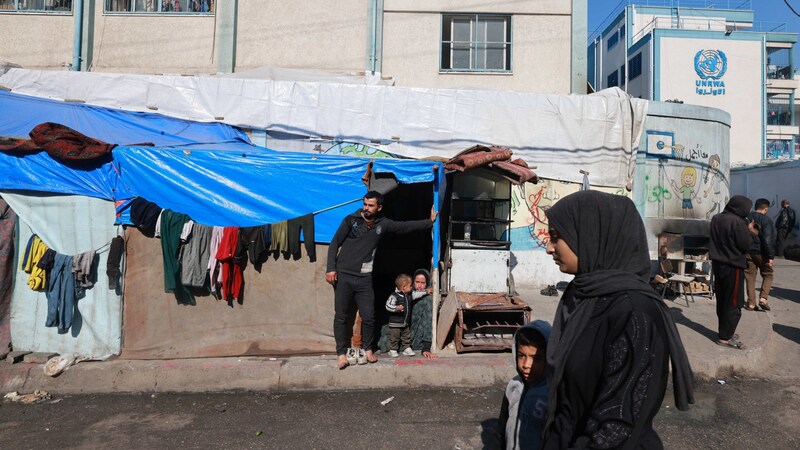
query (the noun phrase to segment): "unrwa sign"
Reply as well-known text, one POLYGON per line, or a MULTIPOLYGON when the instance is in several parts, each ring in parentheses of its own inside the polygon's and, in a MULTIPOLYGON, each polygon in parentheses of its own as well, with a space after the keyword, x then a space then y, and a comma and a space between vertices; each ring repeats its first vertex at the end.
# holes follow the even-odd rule
POLYGON ((727 70, 727 58, 724 52, 720 50, 716 50, 702 49, 695 54, 694 61, 694 68, 700 79, 696 80, 696 94, 701 95, 724 95, 726 92, 725 82, 721 79, 727 70))

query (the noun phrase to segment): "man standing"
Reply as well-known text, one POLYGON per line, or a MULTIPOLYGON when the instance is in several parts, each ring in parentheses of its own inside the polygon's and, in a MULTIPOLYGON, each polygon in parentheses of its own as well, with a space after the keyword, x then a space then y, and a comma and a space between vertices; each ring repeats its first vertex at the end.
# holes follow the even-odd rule
POLYGON ((374 329, 374 295, 371 277, 375 252, 381 238, 388 233, 407 233, 431 228, 437 214, 432 207, 430 219, 411 221, 397 222, 384 217, 381 213, 383 205, 383 196, 378 192, 369 190, 363 199, 363 206, 361 210, 344 218, 330 243, 327 260, 326 281, 334 286, 335 298, 334 333, 339 369, 345 369, 349 364, 347 356, 349 334, 347 329, 348 315, 353 315, 355 305, 361 316, 362 348, 358 350, 358 359, 374 362, 378 361, 371 349, 374 329))
POLYGON ((775 223, 776 233, 776 242, 775 255, 778 256, 783 257, 785 253, 783 253, 786 241, 791 234, 795 224, 795 211, 790 207, 790 203, 788 199, 784 199, 781 203, 782 208, 778 215, 775 223))
POLYGON ((767 301, 773 279, 773 262, 775 254, 775 227, 772 221, 767 215, 770 203, 768 199, 760 198, 755 201, 754 211, 748 215, 748 222, 754 223, 759 232, 754 238, 746 255, 747 265, 745 272, 747 291, 747 309, 754 312, 758 307, 769 312, 770 308, 767 301), (755 282, 759 270, 762 277, 762 282, 758 304, 756 306, 755 282))
POLYGON ((758 231, 753 222, 749 223, 745 220, 752 206, 752 201, 744 196, 736 195, 731 198, 722 213, 717 214, 711 219, 710 230, 710 246, 709 251, 712 263, 718 322, 718 337, 716 344, 744 350, 744 345, 734 336, 740 317, 744 299, 743 290, 743 271, 747 266, 745 254, 751 245, 753 235, 757 235, 758 231))

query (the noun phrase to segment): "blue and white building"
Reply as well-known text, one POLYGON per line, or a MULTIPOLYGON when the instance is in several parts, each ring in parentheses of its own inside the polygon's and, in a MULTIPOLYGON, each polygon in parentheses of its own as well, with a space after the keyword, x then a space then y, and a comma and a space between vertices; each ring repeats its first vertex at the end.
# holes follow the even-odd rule
POLYGON ((797 119, 794 111, 795 97, 800 81, 794 78, 793 48, 797 41, 797 33, 787 32, 785 24, 756 23, 750 0, 703 0, 689 1, 641 0, 622 2, 604 23, 603 28, 590 36, 588 50, 588 81, 595 90, 617 86, 635 97, 659 101, 676 101, 721 109, 731 114, 730 151, 730 165, 755 164, 764 160, 795 157, 795 145, 798 135, 797 119))

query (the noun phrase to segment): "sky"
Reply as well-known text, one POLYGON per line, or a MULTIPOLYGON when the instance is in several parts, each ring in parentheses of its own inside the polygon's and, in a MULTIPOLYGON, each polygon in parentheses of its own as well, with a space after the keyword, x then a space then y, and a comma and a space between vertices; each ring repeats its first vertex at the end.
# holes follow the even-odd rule
MULTIPOLYGON (((800 33, 800 17, 794 14, 783 0, 751 0, 752 7, 755 12, 755 21, 760 22, 786 23, 786 32, 800 33)), ((588 34, 591 35, 614 10, 620 4, 620 0, 588 0, 588 34)), ((690 0, 682 2, 675 0, 674 5, 688 7, 701 3, 702 0, 690 0)), ((800 12, 800 0, 787 0, 796 11, 800 12)), ((720 7, 726 3, 736 4, 738 0, 723 0, 709 3, 715 3, 720 7)), ((795 61, 799 61, 800 52, 800 44, 795 44, 795 61)), ((647 0, 642 0, 638 2, 633 1, 634 4, 647 4, 647 0)))

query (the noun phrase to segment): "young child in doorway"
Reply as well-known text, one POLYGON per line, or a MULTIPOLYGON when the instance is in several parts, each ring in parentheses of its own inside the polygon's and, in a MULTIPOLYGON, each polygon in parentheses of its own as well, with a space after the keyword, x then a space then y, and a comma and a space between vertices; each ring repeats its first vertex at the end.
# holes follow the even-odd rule
POLYGON ((401 349, 403 354, 407 356, 414 356, 415 354, 411 347, 410 314, 412 295, 412 281, 410 276, 406 274, 401 274, 396 277, 395 281, 396 289, 389 297, 386 303, 386 308, 389 313, 389 356, 393 358, 398 357, 401 349))
POLYGON ((548 392, 546 351, 552 325, 542 320, 536 320, 520 328, 515 334, 512 352, 518 374, 507 384, 495 435, 495 442, 493 448, 504 449, 536 449, 540 447, 542 432, 546 423, 548 408, 548 392))

